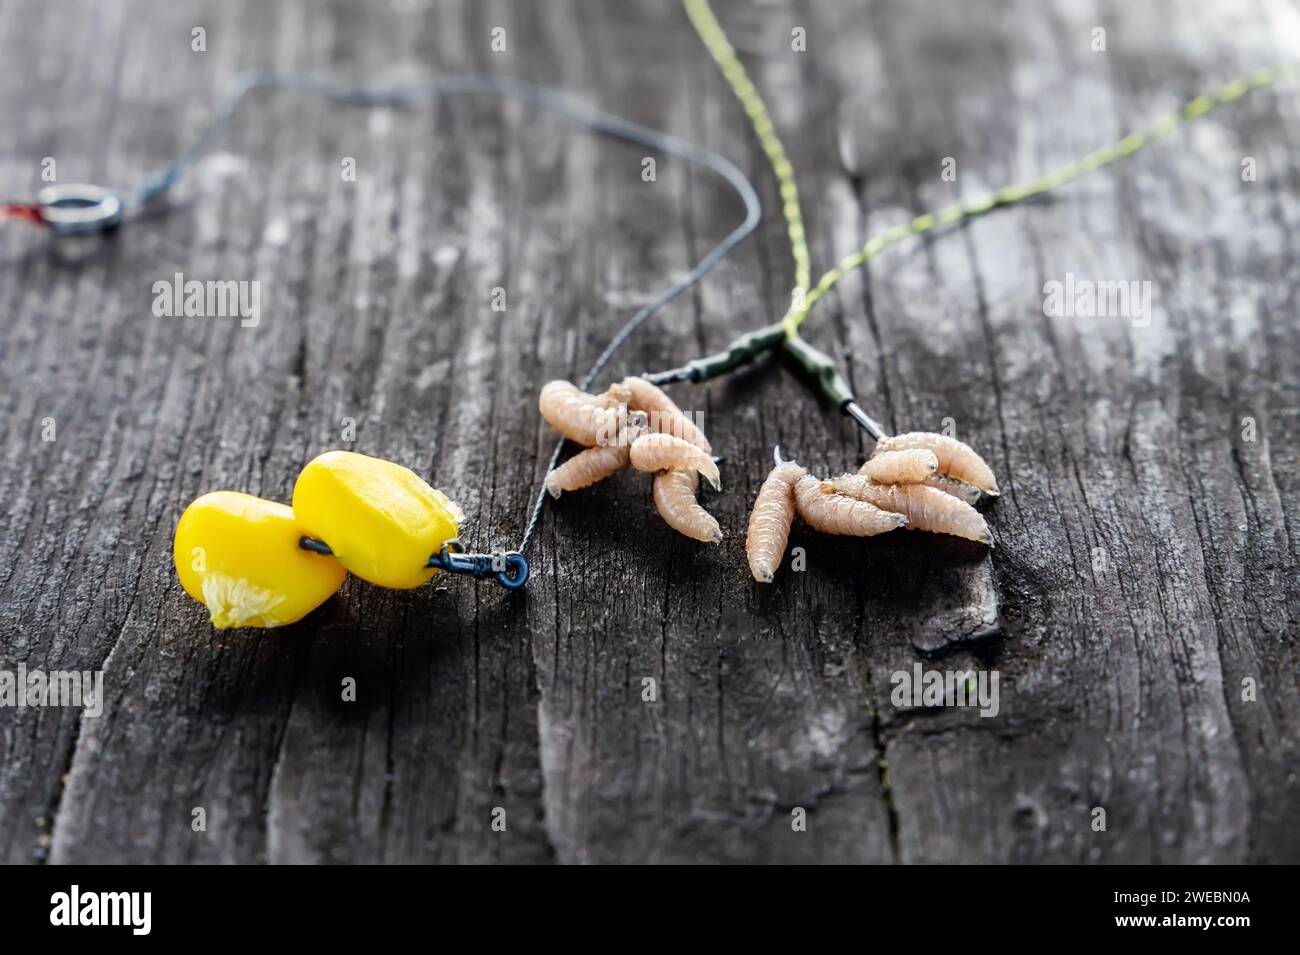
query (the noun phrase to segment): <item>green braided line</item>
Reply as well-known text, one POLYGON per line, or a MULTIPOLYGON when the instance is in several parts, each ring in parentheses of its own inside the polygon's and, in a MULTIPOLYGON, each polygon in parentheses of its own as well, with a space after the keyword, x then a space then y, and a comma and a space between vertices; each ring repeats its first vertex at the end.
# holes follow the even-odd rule
POLYGON ((810 259, 793 167, 778 136, 763 99, 749 77, 706 0, 682 0, 685 10, 703 44, 721 71, 724 78, 749 119, 754 133, 777 179, 795 267, 794 301, 801 301, 811 281, 810 259))
POLYGON ((1271 85, 1300 71, 1300 59, 1263 68, 1230 82, 1215 92, 1199 95, 1145 129, 1128 135, 1115 144, 1095 151, 1057 170, 999 190, 972 201, 950 205, 932 213, 923 214, 872 239, 861 249, 847 256, 823 276, 808 293, 801 307, 792 307, 781 321, 788 337, 795 337, 814 305, 838 282, 850 272, 868 263, 883 251, 908 239, 953 226, 996 209, 1013 205, 1043 194, 1132 155, 1215 108, 1238 100, 1248 93, 1271 85))

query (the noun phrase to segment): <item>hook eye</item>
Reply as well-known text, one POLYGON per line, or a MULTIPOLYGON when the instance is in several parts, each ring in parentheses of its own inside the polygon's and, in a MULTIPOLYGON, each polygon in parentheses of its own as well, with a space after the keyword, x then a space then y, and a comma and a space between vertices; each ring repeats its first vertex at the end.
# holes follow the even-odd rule
POLYGON ((55 234, 84 234, 108 230, 120 222, 124 211, 124 205, 119 194, 103 187, 85 184, 47 186, 37 196, 43 219, 55 234))
POLYGON ((506 569, 496 574, 496 579, 499 584, 507 589, 514 590, 522 588, 529 578, 529 564, 521 552, 513 551, 504 555, 506 569))

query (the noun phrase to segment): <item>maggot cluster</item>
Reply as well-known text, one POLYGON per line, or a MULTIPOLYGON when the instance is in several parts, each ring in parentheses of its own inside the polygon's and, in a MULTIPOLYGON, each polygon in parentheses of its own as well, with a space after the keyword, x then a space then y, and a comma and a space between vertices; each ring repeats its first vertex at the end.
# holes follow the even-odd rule
POLYGON ((644 378, 630 377, 609 387, 602 395, 589 394, 566 380, 551 381, 540 390, 539 412, 559 433, 586 448, 547 474, 546 489, 554 497, 587 487, 629 467, 653 475, 653 497, 658 511, 668 525, 689 538, 713 544, 723 540, 719 522, 699 504, 696 495, 701 474, 716 490, 721 488, 720 472, 706 435, 663 390, 644 378))
POLYGON ((750 516, 746 545, 748 564, 755 581, 770 584, 784 555, 796 512, 812 529, 824 533, 868 537, 903 528, 957 536, 992 546, 992 533, 975 504, 998 495, 998 486, 992 470, 972 448, 950 436, 924 431, 880 438, 872 454, 856 474, 845 474, 829 480, 818 479, 797 463, 778 459, 760 489, 750 516))
MULTIPOLYGON (((997 481, 989 465, 968 445, 950 436, 926 431, 882 437, 860 471, 823 481, 792 461, 778 460, 760 488, 751 511, 746 538, 746 555, 752 576, 761 583, 771 583, 784 556, 795 514, 817 532, 867 537, 902 529, 948 534, 992 546, 992 533, 976 505, 998 495, 997 481)), ((568 381, 555 380, 542 387, 538 408, 553 428, 585 448, 547 474, 546 486, 552 497, 585 488, 629 467, 653 475, 655 507, 669 526, 691 539, 718 544, 723 536, 719 522, 697 502, 701 475, 716 489, 721 488, 719 468, 707 436, 663 390, 644 378, 631 377, 614 384, 601 394, 586 393, 568 381)))

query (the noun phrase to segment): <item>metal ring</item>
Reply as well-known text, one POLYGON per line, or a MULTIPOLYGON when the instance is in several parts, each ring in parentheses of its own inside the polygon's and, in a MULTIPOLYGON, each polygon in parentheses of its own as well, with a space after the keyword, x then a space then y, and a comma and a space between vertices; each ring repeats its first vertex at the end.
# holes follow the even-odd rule
POLYGON ((83 234, 107 230, 120 222, 124 211, 124 205, 119 194, 103 187, 86 184, 48 186, 42 189, 37 196, 43 219, 54 232, 61 234, 83 234))
POLYGON ((506 569, 496 574, 496 579, 499 584, 507 589, 514 590, 522 588, 529 578, 529 565, 523 554, 517 551, 513 551, 504 555, 506 569))

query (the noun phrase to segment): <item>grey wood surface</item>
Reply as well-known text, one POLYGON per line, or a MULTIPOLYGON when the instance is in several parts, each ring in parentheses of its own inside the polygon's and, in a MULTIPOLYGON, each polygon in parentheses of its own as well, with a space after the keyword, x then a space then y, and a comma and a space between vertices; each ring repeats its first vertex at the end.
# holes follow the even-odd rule
MULTIPOLYGON (((1297 504, 1299 102, 1294 83, 1221 110, 1148 152, 1043 201, 892 252, 842 284, 806 326, 809 338, 847 360, 863 402, 896 430, 954 425, 1001 476, 993 556, 921 535, 848 542, 795 530, 808 566, 760 589, 744 569, 744 520, 776 443, 822 474, 854 466, 868 446, 777 362, 677 396, 704 419, 724 463, 725 492, 705 496, 728 536, 717 550, 676 537, 654 514, 648 479, 632 473, 549 507, 531 553, 535 577, 520 595, 459 579, 395 593, 354 581, 307 621, 278 632, 216 632, 176 582, 169 542, 182 508, 201 492, 228 487, 287 501, 299 467, 316 453, 341 445, 406 463, 463 504, 474 548, 514 545, 554 438, 534 410, 544 380, 581 374, 617 326, 739 221, 737 203, 713 178, 659 156, 656 182, 641 180, 643 153, 533 111, 483 98, 371 113, 260 93, 166 208, 109 238, 58 249, 26 225, 0 226, 0 665, 104 671, 107 700, 99 718, 74 709, 0 709, 0 859, 12 862, 590 862, 609 861, 1300 862, 1297 504), (892 672, 924 666, 999 671, 1001 712, 899 710, 890 702, 892 672), (263 282, 263 322, 154 317, 152 284, 174 276, 263 282), (1066 277, 1152 282, 1153 321, 1045 317, 1043 284, 1066 277), (341 444, 343 418, 357 420, 356 444, 341 444), (356 158, 357 182, 341 181, 342 157, 356 158), (341 701, 343 678, 357 679, 358 701, 341 701)), ((473 70, 527 78, 724 152, 756 179, 768 214, 758 233, 619 355, 614 374, 670 367, 780 314, 793 278, 773 181, 739 110, 673 2, 173 3, 0 0, 0 192, 34 193, 44 156, 56 158, 59 179, 129 186, 187 145, 237 71, 264 65, 380 84, 473 70), (207 29, 207 52, 191 51, 193 27, 207 29), (490 50, 492 28, 506 28, 507 51, 490 50)), ((769 102, 798 174, 817 272, 904 217, 1062 165, 1239 73, 1300 54, 1294 2, 783 2, 719 2, 718 13, 769 102), (807 53, 790 49, 793 28, 807 30, 807 53)))

